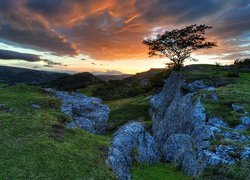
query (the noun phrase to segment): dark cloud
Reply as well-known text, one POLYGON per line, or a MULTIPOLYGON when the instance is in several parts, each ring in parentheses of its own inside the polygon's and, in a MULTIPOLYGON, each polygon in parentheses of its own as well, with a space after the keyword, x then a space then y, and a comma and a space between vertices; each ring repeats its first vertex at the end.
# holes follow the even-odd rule
MULTIPOLYGON (((191 24, 207 24, 214 27, 207 35, 214 41, 218 41, 219 47, 213 49, 209 51, 213 54, 226 54, 233 52, 237 54, 244 53, 245 47, 242 46, 242 39, 249 39, 243 44, 249 44, 250 24, 250 0, 180 0, 176 1, 164 0, 151 0, 153 1, 139 0, 128 1, 120 0, 76 0, 72 1, 66 0, 22 0, 16 1, 4 0, 0 0, 0 41, 4 40, 11 43, 17 43, 19 45, 50 52, 57 55, 63 56, 67 55, 72 56, 79 54, 81 52, 86 54, 93 58, 103 60, 130 59, 142 59, 147 57, 146 53, 147 49, 141 43, 144 37, 152 35, 154 27, 160 27, 163 29, 169 29, 182 27, 191 24), (236 39, 235 43, 227 43, 231 39, 236 39)), ((200 53, 208 53, 202 51, 200 53)))
MULTIPOLYGON (((41 58, 40 56, 32 54, 26 53, 21 53, 13 51, 5 50, 0 49, 0 60, 21 60, 29 62, 40 62, 42 61, 47 64, 43 65, 47 67, 60 66, 68 66, 64 64, 59 62, 55 62, 51 60, 41 58)), ((38 67, 37 65, 36 67, 38 67)))
POLYGON ((61 0, 28 0, 26 3, 26 5, 28 8, 45 15, 47 16, 56 15, 61 12, 67 10, 67 1, 61 0))
POLYGON ((63 32, 69 37, 71 41, 77 42, 79 48, 85 53, 96 59, 109 60, 122 59, 126 59, 135 58, 139 54, 146 54, 145 52, 146 48, 141 44, 143 38, 149 31, 147 28, 146 30, 144 26, 137 23, 126 23, 127 19, 122 17, 113 17, 112 12, 103 12, 90 16, 84 20, 80 21, 76 24, 70 29, 63 32))
POLYGON ((33 54, 21 53, 13 51, 4 50, 0 49, 0 59, 5 60, 22 60, 26 61, 33 62, 41 61, 40 56, 38 56, 33 54))
POLYGON ((23 5, 24 0, 16 1, 9 1, 13 3, 6 2, 5 0, 0 0, 0 5, 6 6, 6 9, 4 11, 0 11, 0 41, 5 39, 5 42, 16 43, 22 46, 28 46, 34 49, 37 49, 45 51, 49 51, 57 54, 58 55, 68 55, 72 56, 78 54, 76 49, 73 44, 67 41, 67 39, 55 31, 48 22, 48 21, 40 16, 36 13, 29 12, 23 5))
POLYGON ((192 22, 196 21, 202 17, 211 15, 218 12, 220 10, 227 5, 227 0, 219 0, 221 1, 213 0, 181 0, 175 1, 161 0, 151 1, 150 3, 146 3, 146 5, 144 0, 137 0, 136 6, 142 13, 143 18, 147 21, 152 22, 157 22, 161 21, 167 23, 181 23, 192 22))
POLYGON ((46 64, 47 62, 47 65, 52 66, 58 65, 62 66, 64 64, 57 62, 56 62, 49 60, 45 59, 43 60, 46 64))

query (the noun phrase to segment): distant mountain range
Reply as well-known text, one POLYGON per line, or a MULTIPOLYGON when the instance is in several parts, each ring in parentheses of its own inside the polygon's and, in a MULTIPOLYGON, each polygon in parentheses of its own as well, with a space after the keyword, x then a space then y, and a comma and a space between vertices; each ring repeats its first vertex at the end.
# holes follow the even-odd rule
POLYGON ((30 69, 13 67, 4 66, 0 66, 0 82, 15 84, 16 83, 37 84, 39 84, 49 82, 57 79, 60 77, 62 77, 67 75, 69 74, 63 73, 52 72, 46 71, 39 71, 30 69))
POLYGON ((0 66, 0 82, 12 84, 20 83, 31 84, 40 84, 56 88, 62 90, 74 90, 86 87, 87 86, 92 84, 96 84, 100 83, 104 81, 107 82, 111 80, 121 80, 131 76, 133 76, 129 74, 115 75, 107 75, 103 74, 101 75, 96 75, 96 76, 88 72, 73 74, 62 73, 46 71, 35 70, 23 68, 4 66, 0 66))

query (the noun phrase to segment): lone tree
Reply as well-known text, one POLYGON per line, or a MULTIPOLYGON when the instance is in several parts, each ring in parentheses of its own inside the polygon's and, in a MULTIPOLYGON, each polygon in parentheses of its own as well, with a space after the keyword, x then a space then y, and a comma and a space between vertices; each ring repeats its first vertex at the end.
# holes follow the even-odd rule
POLYGON ((183 65, 184 61, 188 59, 193 60, 195 59, 191 58, 191 53, 199 49, 211 48, 217 45, 216 44, 215 42, 210 42, 206 41, 205 32, 205 30, 213 28, 205 25, 198 25, 194 24, 181 29, 175 29, 171 31, 166 31, 162 34, 157 34, 156 38, 150 39, 144 39, 143 44, 147 45, 149 49, 148 53, 150 57, 154 56, 158 56, 162 57, 165 56, 172 62, 170 63, 166 63, 167 65, 172 66, 177 70, 180 70, 183 65))

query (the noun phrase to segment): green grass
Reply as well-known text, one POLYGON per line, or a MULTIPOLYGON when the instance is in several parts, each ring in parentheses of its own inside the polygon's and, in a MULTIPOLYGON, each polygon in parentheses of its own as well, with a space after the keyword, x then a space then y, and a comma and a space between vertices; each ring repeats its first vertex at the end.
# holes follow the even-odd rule
POLYGON ((148 112, 149 105, 148 104, 150 98, 150 94, 142 94, 142 95, 131 98, 108 101, 103 102, 109 105, 109 106, 111 110, 109 118, 109 124, 111 128, 116 128, 124 124, 129 121, 138 121, 146 124, 150 126, 152 124, 148 112))
MULTIPOLYGON (((250 72, 240 72, 238 77, 228 77, 229 71, 225 70, 224 71, 224 67, 218 67, 210 65, 195 65, 196 69, 189 71, 183 72, 189 82, 196 80, 203 80, 207 84, 211 86, 216 86, 216 93, 218 97, 218 102, 212 102, 210 98, 202 99, 202 102, 205 107, 208 117, 220 117, 225 121, 232 127, 236 125, 241 124, 239 118, 245 114, 233 111, 232 104, 239 104, 244 106, 246 111, 250 112, 250 72)), ((197 97, 201 94, 207 94, 209 98, 210 92, 202 91, 195 96, 197 97)))
POLYGON ((62 123, 64 116, 59 110, 60 103, 53 97, 43 93, 40 89, 23 85, 18 85, 0 89, 0 103, 6 105, 6 108, 0 110, 0 147, 1 151, 0 156, 0 179, 104 179, 102 178, 110 179, 115 178, 113 174, 105 164, 105 159, 107 155, 107 148, 111 139, 109 137, 93 135, 84 131, 75 129, 66 129, 62 123), (32 104, 37 104, 41 106, 41 109, 34 109, 30 108, 32 104), (62 129, 55 129, 51 127, 56 124, 62 129), (61 132, 60 138, 58 132, 61 132))
MULTIPOLYGON (((63 123, 71 120, 59 111, 60 103, 56 98, 45 93, 39 88, 23 85, 16 85, 0 89, 0 104, 6 104, 5 108, 0 110, 0 146, 1 150, 0 157, 0 179, 116 179, 113 173, 105 163, 111 138, 109 135, 103 136, 94 135, 79 129, 67 129, 63 123), (41 105, 41 109, 34 109, 30 107, 33 104, 41 105)), ((149 95, 143 95, 138 97, 108 102, 113 111, 113 118, 123 117, 124 120, 133 119, 137 117, 143 117, 148 120, 146 116, 146 107, 149 99, 149 95), (118 110, 123 109, 130 104, 138 105, 137 109, 128 109, 125 114, 119 115, 118 110), (134 112, 127 117, 130 110, 134 112)), ((159 164, 147 166, 145 165, 139 165, 135 163, 133 167, 133 179, 162 179, 164 176, 169 177, 179 177, 182 179, 186 179, 182 172, 178 171, 168 164, 159 164)))
POLYGON ((143 164, 134 163, 133 165, 132 172, 132 180, 190 180, 193 178, 188 177, 181 171, 176 169, 172 164, 166 163, 161 163, 153 165, 149 165, 143 164))
POLYGON ((93 84, 95 85, 90 85, 85 88, 79 89, 76 91, 79 93, 81 93, 87 96, 93 96, 93 91, 102 86, 102 84, 93 84))
POLYGON ((225 180, 232 179, 246 180, 250 179, 250 175, 249 173, 250 167, 250 163, 249 159, 247 160, 241 161, 235 164, 231 165, 224 165, 218 166, 211 168, 207 169, 207 171, 204 171, 204 172, 199 179, 204 180, 204 179, 208 180, 212 180, 216 179, 225 180))
POLYGON ((233 102, 235 104, 239 104, 244 106, 246 111, 250 112, 250 80, 250 73, 241 73, 239 78, 238 78, 231 84, 227 84, 224 86, 220 87, 216 89, 216 93, 219 99, 218 102, 212 102, 211 100, 207 99, 208 100, 204 99, 202 101, 206 109, 208 116, 212 117, 216 116, 221 118, 225 121, 232 127, 240 123, 239 117, 243 116, 245 114, 233 111, 232 106, 233 102))

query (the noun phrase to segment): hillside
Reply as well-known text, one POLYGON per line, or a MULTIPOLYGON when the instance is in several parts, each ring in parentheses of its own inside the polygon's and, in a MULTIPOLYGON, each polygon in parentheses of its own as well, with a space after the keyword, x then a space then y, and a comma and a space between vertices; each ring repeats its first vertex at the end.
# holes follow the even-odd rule
POLYGON ((63 73, 59 73, 46 71, 40 71, 29 69, 13 67, 4 66, 0 66, 0 82, 11 83, 17 83, 36 84, 45 83, 51 81, 52 81, 60 77, 67 75, 68 74, 63 73))
POLYGON ((134 75, 119 81, 110 81, 105 83, 101 86, 99 86, 92 90, 93 94, 93 96, 99 97, 104 100, 113 100, 117 99, 134 97, 138 95, 155 91, 163 86, 164 81, 168 76, 170 71, 163 69, 151 69, 151 70, 134 75))
POLYGON ((97 84, 102 82, 101 80, 96 77, 93 74, 86 72, 82 73, 80 73, 72 75, 67 75, 60 77, 55 80, 48 83, 47 86, 55 88, 61 90, 73 91, 79 89, 87 87, 89 85, 97 84))
MULTIPOLYGON (((105 163, 108 153, 113 132, 126 123, 135 120, 141 122, 146 128, 146 130, 152 134, 152 121, 148 113, 150 99, 155 92, 155 88, 159 88, 158 93, 163 85, 163 75, 167 77, 164 70, 164 74, 158 73, 155 74, 151 72, 142 73, 121 81, 116 87, 119 89, 126 86, 132 88, 133 83, 135 84, 145 79, 155 78, 161 82, 161 86, 153 86, 147 91, 143 91, 139 94, 131 96, 111 96, 104 101, 111 109, 108 122, 108 131, 103 135, 95 135, 79 129, 67 129, 65 123, 72 121, 69 117, 64 115, 60 110, 61 103, 55 96, 44 92, 40 87, 25 85, 19 85, 7 86, 4 84, 0 84, 0 125, 1 129, 0 136, 0 144, 1 150, 0 157, 1 161, 0 166, 0 178, 21 179, 27 178, 46 179, 52 177, 56 179, 66 178, 71 179, 115 179, 115 175, 108 167, 105 163)), ((198 80, 204 81, 207 85, 215 87, 218 101, 215 103, 209 99, 202 99, 202 103, 206 109, 206 113, 209 118, 216 115, 221 118, 232 127, 240 124, 238 119, 242 114, 231 110, 231 103, 243 105, 248 113, 250 110, 249 94, 250 76, 249 72, 240 72, 239 77, 229 77, 230 71, 222 67, 203 65, 189 67, 183 72, 186 78, 188 83, 198 80)), ((133 159, 131 174, 132 179, 193 179, 183 174, 180 169, 169 163, 162 162, 151 165, 139 164, 133 159)), ((213 168, 209 168, 199 177, 202 179, 244 179, 247 175, 249 171, 249 160, 230 165, 220 165, 213 168)), ((89 96, 93 96, 95 90, 108 84, 100 84, 90 85, 85 88, 78 89, 78 91, 89 96)), ((209 92, 205 91, 201 91, 195 95, 207 93, 209 98, 209 92)), ((214 141, 211 146, 215 148, 218 142, 214 141)), ((243 133, 249 136, 249 128, 243 133)), ((225 139, 224 143, 228 145, 231 141, 225 139)))
POLYGON ((111 75, 101 74, 99 75, 94 75, 97 77, 101 80, 107 82, 111 80, 122 80, 131 76, 134 76, 132 74, 128 74, 116 75, 111 75))
MULTIPOLYGON (((33 86, 21 85, 16 85, 7 87, 3 84, 0 84, 0 125, 1 129, 0 136, 0 146, 1 150, 0 157, 1 161, 0 166, 0 179, 24 179, 29 178, 34 179, 48 179, 52 177, 56 179, 115 179, 114 175, 105 163, 110 143, 111 135, 107 134, 103 136, 95 135, 79 129, 67 129, 64 123, 72 121, 60 111, 60 101, 53 96, 46 93, 41 89, 33 86)), ((171 164, 158 164, 152 169, 148 166, 134 164, 133 173, 136 180, 142 176, 155 178, 156 169, 163 175, 167 173, 170 178, 177 177, 181 179, 186 178, 183 173, 177 170, 171 164)))

